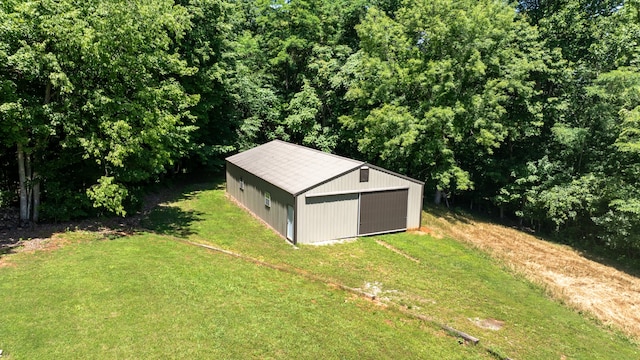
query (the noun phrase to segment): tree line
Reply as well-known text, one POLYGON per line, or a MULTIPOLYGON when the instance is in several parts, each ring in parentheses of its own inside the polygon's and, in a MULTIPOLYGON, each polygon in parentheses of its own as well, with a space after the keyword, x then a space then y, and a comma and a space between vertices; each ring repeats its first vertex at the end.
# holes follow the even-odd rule
POLYGON ((0 208, 19 203, 22 222, 57 221, 107 214, 125 215, 137 207, 142 189, 177 172, 203 172, 222 168, 226 156, 276 138, 371 162, 424 181, 435 201, 478 208, 518 220, 524 225, 583 244, 602 246, 636 256, 640 247, 640 1, 634 0, 522 0, 513 4, 498 0, 63 0, 3 0, 0 9, 0 208))

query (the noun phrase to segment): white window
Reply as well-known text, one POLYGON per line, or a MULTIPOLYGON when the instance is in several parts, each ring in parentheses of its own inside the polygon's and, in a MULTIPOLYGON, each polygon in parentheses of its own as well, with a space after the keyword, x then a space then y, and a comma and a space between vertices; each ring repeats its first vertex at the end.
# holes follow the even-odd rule
POLYGON ((270 208, 271 206, 271 197, 269 192, 265 192, 265 206, 270 208))
POLYGON ((240 190, 244 190, 245 186, 245 184, 243 178, 240 178, 239 181, 239 188, 240 190))

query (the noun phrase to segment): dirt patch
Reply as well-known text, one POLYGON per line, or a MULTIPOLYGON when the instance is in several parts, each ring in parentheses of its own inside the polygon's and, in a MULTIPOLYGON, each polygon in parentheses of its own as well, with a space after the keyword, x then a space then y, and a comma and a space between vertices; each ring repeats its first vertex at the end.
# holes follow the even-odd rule
POLYGON ((36 239, 32 239, 20 242, 20 246, 17 250, 17 252, 26 252, 45 249, 47 247, 51 245, 48 243, 51 243, 50 239, 38 238, 34 238, 36 239))
POLYGON ((442 238, 443 234, 440 232, 428 227, 422 226, 420 228, 416 229, 412 229, 408 230, 408 232, 413 234, 420 235, 429 235, 436 238, 442 238))
POLYGON ((12 267, 17 266, 14 263, 10 262, 4 258, 0 258, 0 268, 7 267, 12 267))
POLYGON ((570 247, 548 242, 516 229, 467 218, 461 219, 455 216, 437 217, 427 213, 424 219, 430 226, 447 235, 467 242, 494 255, 504 261, 517 272, 524 274, 530 280, 543 286, 554 297, 562 300, 579 311, 588 312, 605 324, 614 326, 636 339, 640 339, 640 279, 617 269, 588 259, 570 247))
POLYGON ((17 253, 21 252, 48 251, 59 249, 72 243, 65 235, 64 233, 55 234, 48 238, 35 238, 27 240, 23 240, 18 243, 16 249, 13 251, 17 253))
POLYGON ((471 321, 477 326, 484 329, 494 330, 495 331, 499 330, 505 325, 504 321, 499 320, 490 318, 488 319, 481 319, 475 318, 477 319, 468 319, 471 321))
MULTIPOLYGON (((3 253, 7 253, 32 252, 39 250, 50 249, 59 246, 54 243, 56 242, 53 237, 51 238, 37 238, 26 240, 22 240, 10 245, 5 246, 3 253)), ((0 267, 5 267, 14 266, 16 265, 5 257, 0 257, 0 267)))

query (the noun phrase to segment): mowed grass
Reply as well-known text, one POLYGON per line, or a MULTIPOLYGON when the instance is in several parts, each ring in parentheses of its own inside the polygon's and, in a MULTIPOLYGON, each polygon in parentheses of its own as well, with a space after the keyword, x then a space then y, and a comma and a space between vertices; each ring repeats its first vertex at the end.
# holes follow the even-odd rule
POLYGON ((11 258, 13 266, 0 268, 0 349, 4 350, 3 359, 146 359, 169 358, 195 359, 298 358, 482 358, 476 349, 462 347, 428 325, 326 285, 181 243, 150 234, 111 240, 81 242, 58 250, 16 255, 11 258))
POLYGON ((72 243, 57 250, 12 254, 3 259, 13 265, 0 268, 0 348, 8 359, 114 358, 234 358, 459 359, 506 357, 518 359, 640 359, 640 349, 633 342, 551 299, 539 288, 507 271, 500 263, 460 242, 412 234, 400 234, 362 238, 354 242, 321 247, 305 246, 294 248, 228 200, 219 184, 208 184, 189 189, 179 201, 162 206, 150 215, 146 225, 151 231, 107 241, 92 233, 62 234, 72 243), (293 271, 282 271, 187 244, 181 240, 213 245, 293 271), (480 338, 479 346, 461 344, 439 328, 442 323, 480 338), (331 285, 338 284, 378 293, 378 304, 331 285), (499 331, 476 327, 474 320, 495 319, 505 323, 499 331), (426 316, 431 321, 423 321, 411 315, 426 316))

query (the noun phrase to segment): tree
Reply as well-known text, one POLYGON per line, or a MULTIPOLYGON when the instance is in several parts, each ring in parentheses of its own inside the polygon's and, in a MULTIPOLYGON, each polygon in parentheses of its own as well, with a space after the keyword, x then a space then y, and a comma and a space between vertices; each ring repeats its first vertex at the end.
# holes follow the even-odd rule
MULTIPOLYGON (((196 134, 197 139, 212 139, 224 133, 224 146, 219 147, 218 156, 276 138, 285 139, 325 150, 334 149, 336 142, 337 119, 342 101, 342 84, 332 79, 351 52, 350 48, 338 42, 353 40, 346 37, 342 21, 354 21, 341 15, 343 2, 332 3, 315 1, 242 1, 224 5, 228 9, 228 28, 216 34, 211 29, 219 28, 209 15, 202 28, 208 31, 204 37, 207 45, 216 44, 221 46, 198 52, 210 54, 209 62, 214 64, 209 72, 207 62, 199 62, 198 85, 189 90, 201 94, 203 102, 196 108, 200 129, 196 134), (200 111, 209 100, 214 101, 206 112, 200 111), (209 125, 217 131, 207 137, 209 125)), ((211 151, 205 157, 217 157, 211 151)), ((193 34, 201 42, 203 37, 193 34)), ((195 2, 194 9, 202 5, 195 2)))
POLYGON ((4 89, 11 89, 12 96, 3 98, 0 106, 7 144, 17 149, 21 188, 21 216, 23 221, 36 220, 38 184, 56 176, 39 173, 38 169, 49 161, 48 153, 61 151, 76 156, 68 162, 85 162, 86 172, 94 174, 92 182, 83 186, 95 206, 122 215, 126 213, 123 201, 131 196, 130 187, 155 177, 182 154, 191 130, 189 108, 195 104, 197 96, 188 96, 176 79, 194 73, 173 49, 190 25, 188 14, 182 6, 174 6, 173 1, 127 1, 107 0, 88 2, 42 0, 38 1, 10 1, 2 3, 3 31, 0 61, 4 89))
POLYGON ((474 186, 478 161, 490 157, 506 143, 515 143, 538 135, 542 126, 541 107, 535 76, 546 69, 545 55, 534 29, 520 19, 512 7, 496 1, 438 1, 434 2, 406 1, 393 18, 372 7, 358 28, 361 50, 350 59, 347 68, 353 78, 346 97, 354 103, 355 114, 341 117, 342 124, 353 133, 353 140, 368 160, 427 181, 427 185, 437 189, 437 193, 471 190, 474 186))
POLYGON ((218 169, 223 163, 220 159, 230 152, 235 150, 237 137, 236 129, 242 121, 237 119, 235 110, 237 106, 233 88, 236 79, 234 64, 237 56, 236 45, 238 41, 236 31, 242 33, 246 19, 239 10, 242 6, 237 3, 220 0, 182 0, 177 2, 187 10, 192 25, 176 45, 178 51, 190 67, 195 69, 195 74, 189 74, 180 78, 180 82, 188 93, 198 95, 200 100, 190 111, 195 117, 196 131, 191 134, 191 142, 188 153, 180 162, 184 166, 183 171, 198 168, 218 169))
MULTIPOLYGON (((0 110, 5 146, 16 149, 19 178, 20 218, 23 225, 28 224, 30 220, 37 221, 39 216, 40 188, 40 179, 38 168, 42 161, 42 154, 50 136, 55 135, 55 128, 59 121, 60 103, 54 102, 52 98, 68 94, 73 88, 66 75, 63 68, 67 61, 65 57, 66 43, 61 44, 61 55, 51 51, 52 43, 48 38, 49 33, 61 23, 69 22, 74 17, 64 5, 51 2, 17 2, 9 1, 4 3, 0 9, 0 17, 4 25, 0 36, 2 40, 0 59, 3 95, 0 110), (58 12, 62 15, 54 20, 39 14, 48 10, 58 12)), ((78 34, 78 27, 68 26, 64 29, 66 34, 78 34)))
POLYGON ((628 1, 623 4, 617 1, 568 1, 541 2, 535 10, 524 8, 529 15, 538 12, 528 19, 538 24, 547 46, 556 47, 567 60, 565 70, 552 87, 544 88, 544 97, 557 100, 561 104, 552 115, 551 135, 546 142, 546 150, 540 153, 550 165, 527 191, 531 194, 523 204, 523 208, 542 223, 551 223, 554 229, 581 243, 594 243, 626 251, 638 247, 638 241, 634 234, 638 227, 637 219, 638 157, 633 153, 634 115, 637 104, 637 83, 639 48, 636 40, 640 33, 637 1, 628 1))
POLYGON ((607 130, 610 134, 608 144, 609 156, 602 164, 602 173, 599 174, 603 190, 600 199, 600 207, 592 216, 594 222, 604 230, 596 236, 607 246, 629 251, 640 249, 640 238, 638 234, 640 226, 640 67, 636 66, 622 67, 601 75, 590 89, 590 93, 603 105, 599 108, 609 110, 600 114, 611 119, 607 130))

